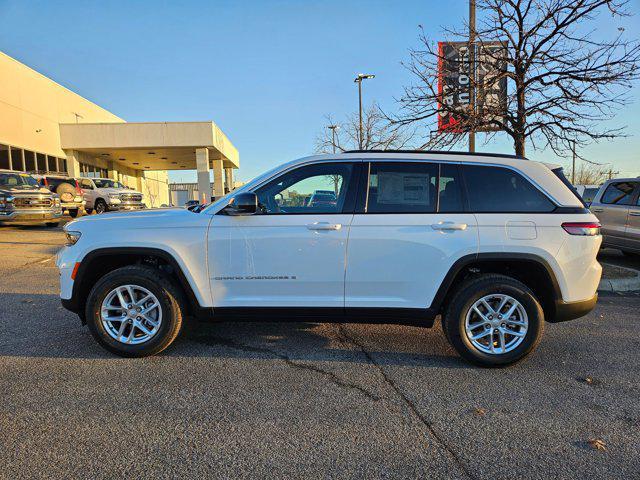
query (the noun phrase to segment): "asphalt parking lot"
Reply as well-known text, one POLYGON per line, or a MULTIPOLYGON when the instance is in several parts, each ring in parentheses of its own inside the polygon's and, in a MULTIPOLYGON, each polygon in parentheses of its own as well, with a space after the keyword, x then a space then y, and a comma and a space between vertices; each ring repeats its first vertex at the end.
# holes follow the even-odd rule
POLYGON ((439 327, 431 330, 400 326, 272 323, 202 324, 166 352, 154 358, 134 360, 117 358, 101 350, 75 316, 63 310, 58 299, 57 274, 52 257, 63 242, 62 231, 33 226, 0 228, 0 420, 0 478, 233 478, 462 478, 466 479, 561 478, 640 478, 640 295, 634 294, 602 296, 595 311, 581 320, 546 327, 544 338, 535 354, 514 367, 490 371, 465 365, 446 344, 439 327))

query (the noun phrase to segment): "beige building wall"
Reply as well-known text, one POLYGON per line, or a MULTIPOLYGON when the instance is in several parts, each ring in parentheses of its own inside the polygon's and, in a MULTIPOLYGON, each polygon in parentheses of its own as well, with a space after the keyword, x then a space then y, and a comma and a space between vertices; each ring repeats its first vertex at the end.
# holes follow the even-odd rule
MULTIPOLYGON (((70 123, 126 123, 123 119, 102 108, 7 55, 0 51, 0 145, 7 145, 16 148, 60 158, 67 158, 61 146, 59 124, 70 123)), ((118 165, 116 169, 122 183, 144 193, 147 206, 154 207, 169 203, 168 176, 167 171, 143 172, 118 165)), ((78 152, 78 161, 101 168, 109 169, 108 162, 98 156, 93 156, 84 152, 78 152)), ((14 168, 21 168, 20 163, 14 163, 14 168)))

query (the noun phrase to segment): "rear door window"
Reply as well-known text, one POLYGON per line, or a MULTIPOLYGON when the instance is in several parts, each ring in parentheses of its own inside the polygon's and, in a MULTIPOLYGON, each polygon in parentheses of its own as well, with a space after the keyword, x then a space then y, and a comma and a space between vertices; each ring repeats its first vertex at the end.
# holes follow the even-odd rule
POLYGON ((616 182, 610 184, 606 189, 601 198, 601 203, 605 204, 620 205, 631 205, 633 197, 633 193, 637 185, 637 182, 616 182))
POLYGON ((467 195, 470 211, 477 213, 547 213, 554 210, 555 206, 551 200, 519 173, 507 168, 502 167, 467 165, 460 165, 467 190, 467 195))
POLYGON ((405 163, 395 162, 375 162, 370 164, 370 169, 366 208, 367 213, 435 213, 437 206, 437 195, 438 163, 410 162, 405 163))

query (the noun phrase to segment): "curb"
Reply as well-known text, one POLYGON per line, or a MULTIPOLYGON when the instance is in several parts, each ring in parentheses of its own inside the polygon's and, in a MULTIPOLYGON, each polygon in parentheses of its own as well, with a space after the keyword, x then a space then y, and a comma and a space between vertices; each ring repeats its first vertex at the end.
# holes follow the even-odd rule
POLYGON ((611 265, 634 273, 635 277, 616 279, 601 279, 598 288, 598 292, 623 292, 636 291, 640 290, 640 271, 631 268, 623 267, 616 265, 611 265))

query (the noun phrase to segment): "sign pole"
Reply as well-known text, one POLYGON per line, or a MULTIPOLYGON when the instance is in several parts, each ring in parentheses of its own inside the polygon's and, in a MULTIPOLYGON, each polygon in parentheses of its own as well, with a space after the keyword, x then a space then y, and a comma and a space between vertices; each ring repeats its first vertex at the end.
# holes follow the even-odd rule
POLYGON ((469 67, 470 89, 469 93, 472 124, 469 133, 469 152, 475 152, 475 133, 473 125, 475 122, 475 82, 476 78, 475 71, 475 36, 476 4, 475 0, 469 0, 469 45, 468 49, 469 57, 469 67))

